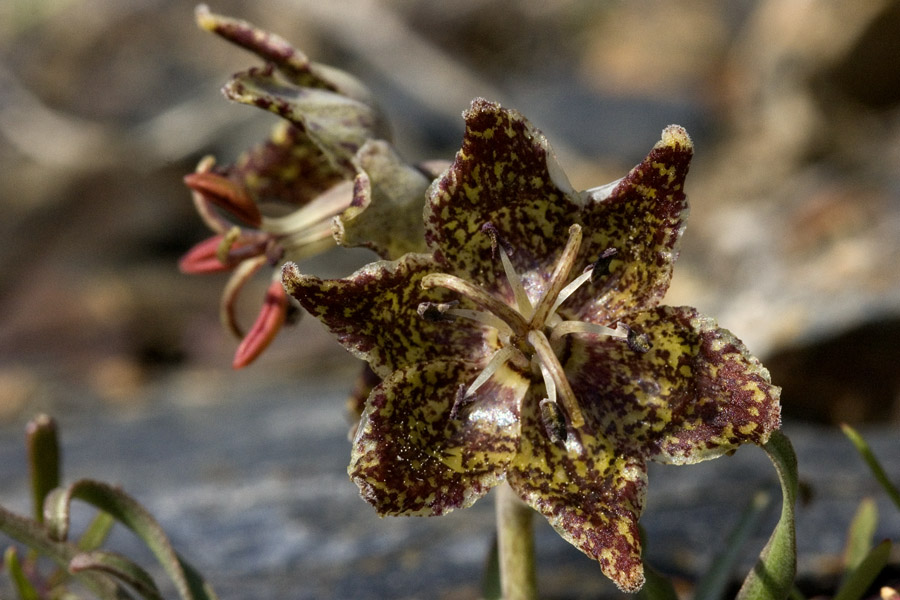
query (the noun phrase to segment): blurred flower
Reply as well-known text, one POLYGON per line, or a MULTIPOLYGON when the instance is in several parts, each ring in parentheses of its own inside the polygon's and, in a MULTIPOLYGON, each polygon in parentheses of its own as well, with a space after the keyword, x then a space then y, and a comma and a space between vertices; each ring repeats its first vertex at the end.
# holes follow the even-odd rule
POLYGON ((410 253, 397 260, 372 263, 344 280, 324 280, 305 275, 291 262, 282 270, 286 289, 306 310, 323 321, 346 348, 366 361, 381 381, 369 395, 353 445, 349 474, 381 515, 437 515, 469 505, 504 480, 528 504, 543 514, 564 538, 600 563, 604 573, 625 591, 636 591, 644 582, 637 522, 644 504, 648 460, 682 465, 720 456, 747 442, 763 444, 780 423, 779 389, 771 385, 768 372, 731 333, 689 307, 658 306, 669 284, 688 207, 683 187, 693 149, 687 133, 679 126, 668 126, 648 156, 623 179, 579 194, 571 188, 543 135, 519 114, 478 98, 465 114, 466 134, 454 164, 430 187, 424 222, 429 253, 410 253))
POLYGON ((199 25, 256 54, 267 64, 236 74, 222 89, 227 98, 271 111, 285 119, 274 128, 271 138, 248 151, 233 164, 220 166, 209 156, 184 180, 191 189, 198 213, 215 235, 192 248, 182 259, 179 266, 186 273, 233 272, 222 297, 220 313, 224 324, 242 341, 233 360, 235 369, 248 365, 268 346, 292 311, 276 270, 256 322, 246 334, 235 318, 235 303, 238 293, 256 272, 288 260, 302 260, 335 245, 370 247, 384 258, 395 258, 408 251, 424 249, 424 231, 420 217, 425 191, 434 173, 405 164, 386 141, 387 128, 368 91, 358 80, 340 70, 314 63, 280 37, 261 30, 246 22, 210 13, 203 4, 196 10, 199 25))

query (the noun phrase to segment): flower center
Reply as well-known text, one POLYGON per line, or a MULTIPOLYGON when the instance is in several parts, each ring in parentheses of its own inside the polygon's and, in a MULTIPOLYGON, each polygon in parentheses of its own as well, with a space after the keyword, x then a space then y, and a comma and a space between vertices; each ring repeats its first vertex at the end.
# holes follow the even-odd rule
POLYGON ((541 403, 541 411, 547 433, 555 443, 564 438, 565 420, 558 404, 563 406, 572 427, 578 428, 584 424, 583 414, 557 355, 556 342, 563 336, 576 333, 601 335, 628 340, 630 347, 636 336, 621 322, 613 328, 591 322, 564 320, 557 312, 560 306, 578 289, 592 278, 596 270, 607 270, 615 250, 606 250, 592 266, 572 279, 571 275, 582 240, 582 227, 574 223, 569 230, 569 236, 544 290, 533 305, 509 256, 508 246, 489 222, 481 230, 491 236, 493 252, 499 255, 514 298, 515 307, 477 285, 450 274, 436 273, 425 276, 421 284, 425 288, 440 287, 451 290, 475 304, 479 310, 457 308, 457 303, 424 303, 419 306, 419 314, 430 321, 464 317, 492 327, 498 331, 501 347, 495 351, 485 367, 468 387, 461 386, 451 415, 455 417, 460 404, 471 401, 480 387, 509 360, 523 368, 530 367, 543 378, 547 394, 541 403))

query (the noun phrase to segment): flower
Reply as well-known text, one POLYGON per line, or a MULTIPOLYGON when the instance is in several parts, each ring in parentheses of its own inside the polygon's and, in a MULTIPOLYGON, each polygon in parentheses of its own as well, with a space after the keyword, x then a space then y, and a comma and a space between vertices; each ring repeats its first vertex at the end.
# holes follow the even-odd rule
POLYGON ((364 85, 346 73, 313 62, 281 38, 243 21, 211 13, 203 4, 195 12, 199 26, 257 54, 266 64, 235 75, 222 90, 228 98, 276 113, 284 119, 275 126, 270 139, 245 152, 235 164, 221 166, 207 156, 185 180, 192 193, 198 213, 215 235, 192 248, 180 261, 181 270, 188 273, 234 272, 223 293, 220 310, 223 323, 241 340, 233 362, 235 369, 248 365, 268 346, 290 315, 292 307, 275 270, 258 318, 247 334, 235 317, 235 298, 250 278, 264 267, 275 267, 285 260, 300 260, 339 245, 369 247, 385 258, 395 258, 408 251, 424 249, 423 225, 408 205, 421 206, 432 172, 405 164, 384 138, 388 136, 384 120, 364 85))
POLYGON ((349 474, 380 515, 436 515, 468 506, 504 480, 528 504, 544 515, 561 535, 593 559, 622 590, 636 591, 644 581, 637 522, 644 504, 648 460, 685 465, 729 453, 747 441, 762 445, 780 424, 779 389, 771 385, 768 372, 737 338, 691 308, 658 305, 669 284, 688 208, 683 187, 693 149, 686 131, 670 125, 646 158, 620 181, 579 193, 571 188, 543 135, 520 114, 478 98, 465 114, 466 132, 455 161, 429 188, 424 221, 429 253, 408 254, 397 260, 372 263, 343 280, 323 280, 303 274, 290 262, 282 269, 285 288, 306 310, 323 321, 345 347, 367 361, 381 381, 369 395, 353 444, 349 474))

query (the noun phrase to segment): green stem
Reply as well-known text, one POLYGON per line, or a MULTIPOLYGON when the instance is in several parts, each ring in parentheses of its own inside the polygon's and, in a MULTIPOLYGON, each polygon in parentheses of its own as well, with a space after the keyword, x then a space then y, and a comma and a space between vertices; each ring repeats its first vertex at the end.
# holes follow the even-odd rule
POLYGON ((501 484, 496 491, 496 508, 498 547, 500 567, 501 585, 504 600, 537 600, 537 591, 532 520, 533 510, 523 503, 507 484, 501 484))

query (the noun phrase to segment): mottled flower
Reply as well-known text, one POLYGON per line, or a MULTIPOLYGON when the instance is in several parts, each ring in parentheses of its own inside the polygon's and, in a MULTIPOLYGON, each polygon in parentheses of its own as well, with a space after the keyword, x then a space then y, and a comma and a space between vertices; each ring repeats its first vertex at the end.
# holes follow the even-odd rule
POLYGON ((271 138, 248 151, 233 164, 217 165, 212 157, 204 158, 185 182, 192 190, 196 209, 215 235, 192 248, 179 263, 187 273, 234 271, 223 293, 220 311, 223 322, 242 341, 233 360, 236 368, 249 364, 267 347, 289 315, 291 306, 275 270, 259 316, 247 334, 235 319, 235 296, 256 272, 289 260, 299 260, 335 246, 335 236, 341 245, 370 247, 384 258, 395 258, 408 251, 424 249, 423 224, 408 207, 413 203, 419 211, 432 173, 405 164, 386 141, 387 128, 367 89, 350 74, 313 62, 281 38, 243 21, 210 13, 205 5, 197 8, 198 25, 258 55, 266 64, 235 75, 222 90, 228 98, 270 111, 284 118, 274 129, 271 138))
POLYGON ((688 208, 683 187, 693 149, 687 133, 679 126, 668 126, 648 156, 620 181, 579 193, 571 188, 543 135, 517 113, 479 98, 467 112, 464 142, 453 164, 430 187, 424 216, 429 253, 408 254, 396 261, 372 263, 344 280, 323 280, 301 274, 293 263, 284 266, 285 289, 328 326, 346 348, 367 361, 381 381, 370 394, 354 441, 349 474, 381 515, 438 515, 472 503, 504 480, 525 502, 544 515, 565 539, 599 562, 604 573, 625 591, 639 590, 644 580, 637 523, 645 500, 647 460, 683 465, 719 456, 746 442, 762 444, 780 424, 779 389, 770 384, 769 374, 736 337, 690 307, 658 306, 668 286, 688 208))

